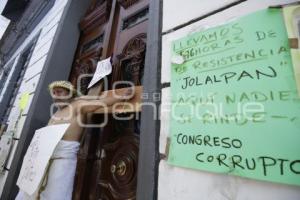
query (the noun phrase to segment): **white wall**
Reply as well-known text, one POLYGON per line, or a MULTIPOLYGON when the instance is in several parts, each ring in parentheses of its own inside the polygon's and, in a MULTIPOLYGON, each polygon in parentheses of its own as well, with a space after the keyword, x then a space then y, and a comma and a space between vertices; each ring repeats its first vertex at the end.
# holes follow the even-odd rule
POLYGON ((10 20, 1 15, 0 16, 0 41, 2 37, 10 22, 10 20))
MULTIPOLYGON (((14 103, 14 107, 10 113, 8 121, 8 126, 7 130, 4 134, 9 134, 10 131, 16 132, 14 134, 14 138, 20 138, 21 131, 25 122, 27 113, 30 108, 31 102, 35 93, 36 87, 39 81, 40 75, 42 71, 52 43, 60 21, 63 12, 66 4, 69 0, 56 0, 55 4, 47 14, 28 37, 17 50, 14 54, 10 60, 16 58, 15 63, 16 64, 18 60, 19 54, 25 49, 32 39, 36 37, 40 31, 41 31, 35 47, 31 57, 26 72, 25 70, 24 78, 19 89, 18 94, 14 103), (25 93, 30 93, 29 101, 25 110, 20 120, 17 123, 17 118, 20 112, 19 106, 20 96, 25 93)), ((15 139, 15 141, 6 167, 9 169, 18 143, 15 139)), ((2 193, 3 187, 8 173, 6 170, 5 173, 0 175, 0 194, 2 193)), ((5 91, 4 89, 0 95, 0 102, 2 98, 5 91)), ((13 71, 14 65, 9 76, 10 76, 13 71)), ((8 80, 5 85, 8 85, 9 77, 8 80)))
MULTIPOLYGON (((0 16, 0 41, 2 37, 10 22, 10 20, 1 15, 0 16)), ((3 9, 4 9, 7 2, 7 0, 0 0, 0 14, 2 13, 3 9)))
MULTIPOLYGON (((165 160, 161 160, 159 167, 159 174, 158 199, 161 200, 300 200, 300 187, 272 183, 247 179, 234 176, 230 176, 171 166, 167 164, 165 160)), ((203 0, 186 0, 182 1, 178 0, 163 0, 163 32, 168 31, 168 34, 164 34, 162 40, 162 69, 161 82, 164 83, 170 82, 170 56, 171 42, 174 40, 203 29, 220 24, 237 17, 248 14, 255 11, 266 8, 271 5, 282 4, 292 2, 296 2, 296 0, 249 0, 212 15, 178 30, 169 32, 175 27, 211 12, 233 1, 203 0)), ((162 89, 162 103, 161 120, 160 143, 160 153, 164 154, 167 137, 170 131, 169 122, 170 87, 162 89)))
POLYGON ((0 0, 0 15, 4 9, 6 4, 8 0, 0 0))

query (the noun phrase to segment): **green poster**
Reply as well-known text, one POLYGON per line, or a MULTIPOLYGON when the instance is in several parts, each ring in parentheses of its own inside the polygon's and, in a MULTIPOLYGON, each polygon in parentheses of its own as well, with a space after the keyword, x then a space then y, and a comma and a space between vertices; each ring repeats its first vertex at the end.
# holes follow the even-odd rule
POLYGON ((168 160, 168 164, 207 171, 227 174, 274 182, 300 185, 300 103, 297 92, 287 35, 281 9, 266 9, 241 18, 227 24, 189 35, 172 43, 171 90, 172 98, 170 145, 168 160))

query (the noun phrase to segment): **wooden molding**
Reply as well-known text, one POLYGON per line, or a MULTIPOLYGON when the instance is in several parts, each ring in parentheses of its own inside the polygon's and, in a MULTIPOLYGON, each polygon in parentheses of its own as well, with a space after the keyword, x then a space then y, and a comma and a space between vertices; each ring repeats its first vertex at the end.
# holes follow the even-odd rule
POLYGON ((118 1, 123 8, 126 9, 134 4, 140 0, 118 0, 118 1))
POLYGON ((81 30, 86 32, 91 29, 97 26, 99 26, 105 23, 109 18, 109 16, 111 8, 111 4, 106 1, 106 2, 102 4, 102 5, 95 9, 90 13, 85 16, 81 21, 80 24, 80 28, 81 30))

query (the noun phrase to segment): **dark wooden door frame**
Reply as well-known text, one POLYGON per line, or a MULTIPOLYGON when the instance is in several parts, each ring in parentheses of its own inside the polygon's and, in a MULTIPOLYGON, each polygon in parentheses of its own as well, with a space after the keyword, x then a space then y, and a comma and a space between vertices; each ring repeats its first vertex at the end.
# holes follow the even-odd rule
POLYGON ((153 103, 157 106, 155 111, 151 106, 143 106, 141 114, 141 124, 140 143, 139 154, 138 175, 137 196, 137 200, 157 200, 158 174, 158 169, 160 157, 159 154, 159 142, 160 122, 158 118, 159 112, 160 100, 155 99, 153 94, 157 93, 161 94, 161 49, 162 15, 162 0, 150 0, 149 11, 149 18, 147 36, 147 45, 145 62, 144 75, 143 93, 147 93, 149 98, 144 100, 145 103, 153 103))

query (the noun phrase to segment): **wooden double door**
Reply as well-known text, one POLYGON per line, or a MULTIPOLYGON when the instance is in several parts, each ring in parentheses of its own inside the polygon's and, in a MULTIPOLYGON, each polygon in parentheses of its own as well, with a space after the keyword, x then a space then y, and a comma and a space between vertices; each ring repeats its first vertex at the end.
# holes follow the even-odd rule
MULTIPOLYGON (((101 90, 112 89, 114 84, 119 83, 115 88, 128 87, 127 83, 118 81, 128 81, 136 85, 142 85, 146 45, 148 15, 149 11, 148 0, 92 0, 91 4, 84 17, 79 24, 81 33, 69 80, 80 89, 83 94, 88 94, 87 86, 92 78, 84 75, 94 73, 98 61, 107 58, 111 56, 113 68, 112 73, 108 76, 107 87, 99 87, 101 90)), ((109 114, 107 125, 102 128, 86 128, 79 152, 75 182, 73 195, 73 199, 80 200, 134 200, 136 196, 138 161, 139 144, 140 122, 139 117, 140 113, 130 114, 122 114, 119 120, 109 114)), ((104 116, 99 114, 95 114, 91 117, 90 122, 95 124, 103 122, 104 116)))

